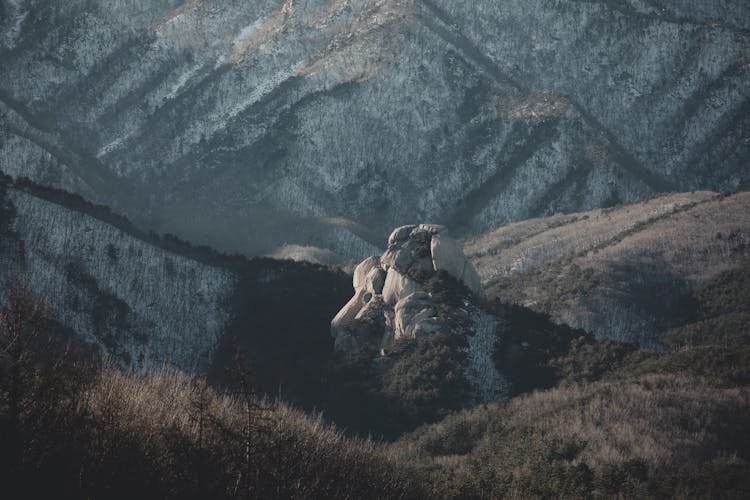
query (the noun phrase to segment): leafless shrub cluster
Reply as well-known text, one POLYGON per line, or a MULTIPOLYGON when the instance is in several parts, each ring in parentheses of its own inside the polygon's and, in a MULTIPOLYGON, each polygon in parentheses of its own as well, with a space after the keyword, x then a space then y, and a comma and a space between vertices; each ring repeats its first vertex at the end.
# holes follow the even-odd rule
POLYGON ((595 383, 572 384, 530 394, 453 415, 437 424, 421 428, 393 445, 404 460, 422 464, 425 469, 441 471, 447 482, 442 487, 456 496, 514 497, 604 497, 619 496, 645 498, 682 497, 714 497, 718 494, 734 495, 750 486, 743 478, 750 469, 750 437, 745 426, 750 416, 750 390, 746 385, 714 384, 708 379, 691 374, 669 355, 653 357, 642 369, 617 372, 595 383))
POLYGON ((52 495, 73 498, 320 498, 415 497, 425 495, 417 481, 380 446, 370 441, 351 439, 324 423, 321 417, 311 418, 285 405, 255 398, 248 374, 238 370, 236 392, 219 394, 204 381, 167 367, 144 374, 124 372, 107 361, 96 367, 84 366, 71 360, 64 350, 47 356, 42 340, 50 316, 42 303, 37 302, 26 287, 20 286, 0 315, 0 342, 3 370, 0 380, 0 477, 11 491, 25 491, 23 498, 48 498, 52 495))

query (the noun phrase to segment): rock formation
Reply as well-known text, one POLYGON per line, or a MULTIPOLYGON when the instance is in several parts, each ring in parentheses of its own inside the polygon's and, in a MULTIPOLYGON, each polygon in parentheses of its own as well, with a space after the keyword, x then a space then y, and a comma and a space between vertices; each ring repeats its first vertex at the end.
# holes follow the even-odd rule
POLYGON ((388 240, 388 248, 381 257, 370 257, 357 266, 353 275, 354 296, 340 311, 330 324, 337 352, 348 352, 364 349, 375 350, 386 356, 391 341, 406 339, 416 340, 439 332, 466 336, 467 359, 465 375, 477 401, 489 401, 502 395, 507 385, 491 359, 500 320, 481 310, 483 294, 477 272, 464 255, 460 244, 446 234, 446 230, 441 226, 423 224, 403 226, 393 231, 388 240), (452 300, 445 299, 444 293, 452 294, 452 300))
POLYGON ((482 298, 483 294, 477 272, 464 255, 459 243, 445 234, 445 229, 441 226, 423 224, 402 226, 393 231, 388 240, 388 248, 381 257, 369 257, 357 266, 353 274, 354 297, 346 304, 332 321, 332 332, 337 350, 347 351, 360 347, 378 348, 385 341, 392 339, 415 338, 445 329, 444 321, 438 317, 437 305, 430 294, 423 291, 423 283, 438 271, 444 271, 463 284, 476 298, 482 298))

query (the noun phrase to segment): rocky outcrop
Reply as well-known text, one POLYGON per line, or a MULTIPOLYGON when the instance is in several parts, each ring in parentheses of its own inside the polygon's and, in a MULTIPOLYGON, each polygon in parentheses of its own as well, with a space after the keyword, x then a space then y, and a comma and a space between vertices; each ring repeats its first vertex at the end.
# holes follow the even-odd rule
POLYGON ((386 305, 394 306, 400 301, 421 289, 420 285, 412 279, 403 275, 393 267, 388 272, 386 279, 385 286, 383 290, 383 298, 386 305))
POLYGON ((443 271, 462 283, 474 297, 482 299, 483 294, 477 272, 464 255, 459 243, 447 235, 444 226, 422 224, 403 226, 393 231, 388 239, 388 248, 381 257, 369 257, 357 266, 353 275, 354 297, 341 309, 332 322, 331 327, 337 349, 346 351, 359 347, 375 347, 387 339, 418 338, 445 328, 444 322, 438 316, 438 306, 431 295, 423 291, 423 284, 437 272, 443 271), (386 332, 373 327, 387 325, 386 332))
POLYGON ((374 256, 368 258, 357 266, 353 274, 353 285, 356 290, 360 290, 365 287, 365 281, 370 271, 380 267, 380 261, 374 256))
POLYGON ((355 295, 339 312, 330 324, 337 351, 346 352, 367 349, 386 355, 392 341, 417 340, 440 333, 465 336, 464 349, 466 353, 465 376, 475 401, 490 401, 505 393, 508 384, 496 368, 492 358, 500 324, 499 319, 481 310, 483 294, 476 270, 464 255, 461 245, 446 234, 446 230, 443 226, 421 224, 402 226, 393 231, 388 240, 388 248, 381 257, 370 257, 356 267, 353 277, 355 295), (445 293, 454 295, 451 300, 445 299, 445 293))
POLYGON ((481 293, 481 286, 480 279, 475 268, 466 258, 460 245, 455 240, 443 235, 437 234, 432 238, 431 245, 432 262, 435 270, 444 270, 466 284, 466 286, 476 293, 481 293))
POLYGON ((365 260, 356 267, 353 276, 354 296, 339 312, 332 321, 331 328, 335 341, 335 347, 339 350, 352 350, 360 346, 367 346, 374 347, 379 343, 378 332, 384 327, 384 320, 382 312, 384 297, 384 288, 387 281, 385 272, 380 266, 380 258, 372 256, 365 260))
POLYGON ((417 291, 407 296, 403 299, 397 302, 394 308, 394 339, 398 340, 404 338, 418 338, 424 335, 439 331, 443 326, 437 315, 437 309, 430 296, 426 293, 417 291))

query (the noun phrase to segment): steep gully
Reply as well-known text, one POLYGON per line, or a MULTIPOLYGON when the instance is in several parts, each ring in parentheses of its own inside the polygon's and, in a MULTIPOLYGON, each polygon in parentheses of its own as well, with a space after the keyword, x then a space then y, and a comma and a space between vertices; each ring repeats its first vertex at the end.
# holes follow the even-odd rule
MULTIPOLYGON (((530 90, 498 68, 494 62, 477 47, 465 36, 456 30, 451 28, 454 24, 448 14, 429 0, 423 0, 418 4, 422 6, 421 17, 424 24, 442 38, 462 52, 466 57, 480 67, 498 83, 502 85, 509 85, 524 94, 528 94, 530 90)), ((640 164, 637 159, 618 143, 614 134, 572 97, 565 94, 561 94, 585 120, 593 128, 606 138, 618 162, 632 175, 646 183, 651 188, 657 191, 669 191, 676 187, 673 183, 650 171, 640 164)))

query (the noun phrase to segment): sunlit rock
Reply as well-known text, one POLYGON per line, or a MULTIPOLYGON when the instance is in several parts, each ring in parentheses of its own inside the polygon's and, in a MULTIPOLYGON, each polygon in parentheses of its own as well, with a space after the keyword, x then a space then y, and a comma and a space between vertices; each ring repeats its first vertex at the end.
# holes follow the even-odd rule
POLYGON ((438 332, 442 324, 437 317, 437 310, 434 303, 429 295, 423 292, 415 292, 401 300, 394 306, 395 318, 395 325, 394 338, 398 340, 402 338, 416 338, 422 335, 438 332))
POLYGON ((412 279, 399 273, 395 268, 390 268, 388 272, 383 290, 383 296, 385 304, 392 306, 402 299, 413 293, 421 290, 420 285, 412 279))
POLYGON ((380 259, 373 255, 365 260, 356 267, 353 276, 353 286, 356 291, 366 286, 366 279, 370 271, 380 266, 380 259))
POLYGON ((447 272, 457 279, 461 281, 474 293, 480 296, 482 295, 481 285, 479 277, 473 266, 465 256, 462 247, 456 240, 444 235, 437 234, 432 237, 431 246, 432 263, 435 271, 443 270, 447 272))

